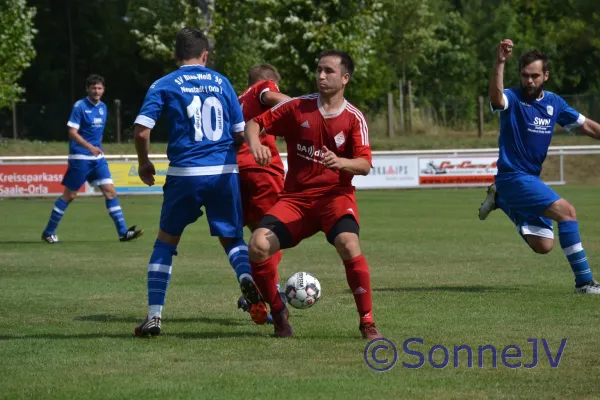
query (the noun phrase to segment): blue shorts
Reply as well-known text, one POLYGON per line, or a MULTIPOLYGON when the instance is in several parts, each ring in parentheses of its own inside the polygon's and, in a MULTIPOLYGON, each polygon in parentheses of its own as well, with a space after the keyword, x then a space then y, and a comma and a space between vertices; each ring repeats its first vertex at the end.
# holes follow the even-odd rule
POLYGON ((537 176, 518 174, 496 175, 495 182, 498 196, 500 201, 510 210, 508 215, 517 227, 521 235, 531 235, 549 238, 554 238, 553 223, 551 219, 543 217, 543 213, 546 208, 561 198, 556 192, 544 183, 537 176))
POLYGON ((113 184, 108 164, 104 158, 102 158, 95 160, 68 160, 68 168, 61 183, 69 189, 77 192, 86 181, 92 185, 97 186, 108 184, 113 184))
POLYGON ((172 236, 181 236, 186 226, 196 221, 203 213, 201 207, 205 207, 211 235, 229 238, 243 238, 243 218, 239 179, 238 174, 231 173, 218 175, 196 176, 176 176, 168 175, 163 190, 163 202, 160 220, 160 229, 172 236))

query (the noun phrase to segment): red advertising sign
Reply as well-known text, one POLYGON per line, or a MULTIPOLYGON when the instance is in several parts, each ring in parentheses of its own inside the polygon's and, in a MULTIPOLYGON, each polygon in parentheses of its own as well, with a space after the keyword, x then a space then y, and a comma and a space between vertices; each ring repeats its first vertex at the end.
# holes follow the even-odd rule
POLYGON ((456 185, 489 184, 494 182, 494 177, 498 171, 496 165, 497 157, 477 156, 471 156, 455 157, 451 156, 446 158, 436 157, 426 158, 420 156, 419 163, 419 181, 420 185, 456 185))
MULTIPOLYGON (((49 195, 59 195, 63 193, 65 187, 60 185, 67 168, 67 164, 0 164, 0 197, 30 197, 49 195)), ((85 191, 85 184, 79 190, 80 193, 85 191)))

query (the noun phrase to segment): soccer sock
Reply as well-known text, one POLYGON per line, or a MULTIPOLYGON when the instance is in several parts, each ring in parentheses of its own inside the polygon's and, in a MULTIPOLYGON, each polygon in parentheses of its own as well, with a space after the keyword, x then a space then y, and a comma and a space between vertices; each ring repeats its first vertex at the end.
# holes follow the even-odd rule
POLYGON ((373 323, 372 308, 372 299, 370 283, 370 274, 368 265, 364 255, 360 255, 349 260, 345 260, 344 263, 348 285, 353 293, 361 324, 368 323, 373 323))
POLYGON ((582 284, 593 280, 591 269, 581 242, 578 225, 578 221, 564 221, 558 223, 559 235, 559 240, 562 248, 572 269, 575 276, 576 285, 582 284))
POLYGON ((228 246, 224 248, 225 251, 228 256, 230 264, 235 271, 238 282, 243 274, 251 275, 251 267, 249 262, 249 258, 248 247, 243 238, 239 238, 233 240, 228 246))
POLYGON ((113 220, 119 235, 120 236, 124 235, 127 229, 123 213, 117 198, 112 199, 106 199, 105 201, 106 207, 108 211, 110 216, 113 220))
POLYGON ((280 279, 278 271, 278 266, 282 259, 282 252, 283 251, 279 250, 271 257, 273 262, 275 263, 275 279, 277 288, 279 292, 282 292, 281 288, 280 279))
POLYGON ((276 257, 272 256, 262 262, 258 263, 251 262, 252 270, 252 274, 255 283, 262 295, 264 299, 270 306, 272 312, 279 312, 284 306, 280 296, 276 281, 278 261, 276 257))
POLYGON ((44 233, 52 235, 55 234, 57 227, 63 216, 65 211, 69 204, 69 203, 62 199, 60 196, 55 202, 49 220, 45 229, 44 228, 44 233))
POLYGON ((154 249, 149 261, 147 279, 149 311, 148 320, 155 316, 160 317, 165 301, 166 292, 171 275, 172 265, 172 257, 177 254, 176 247, 168 244, 157 239, 154 245, 154 249))

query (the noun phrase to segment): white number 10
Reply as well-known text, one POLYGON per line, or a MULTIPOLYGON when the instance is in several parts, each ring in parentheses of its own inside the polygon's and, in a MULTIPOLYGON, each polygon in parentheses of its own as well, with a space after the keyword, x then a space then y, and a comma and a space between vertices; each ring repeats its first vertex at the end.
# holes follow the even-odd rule
POLYGON ((217 141, 222 137, 223 131, 223 108, 219 99, 215 97, 208 97, 203 104, 199 96, 194 96, 192 101, 187 107, 187 114, 188 118, 193 118, 193 122, 195 134, 195 141, 202 141, 204 137, 212 141, 217 141), (212 112, 214 108, 215 114, 215 126, 213 129, 212 118, 212 112))

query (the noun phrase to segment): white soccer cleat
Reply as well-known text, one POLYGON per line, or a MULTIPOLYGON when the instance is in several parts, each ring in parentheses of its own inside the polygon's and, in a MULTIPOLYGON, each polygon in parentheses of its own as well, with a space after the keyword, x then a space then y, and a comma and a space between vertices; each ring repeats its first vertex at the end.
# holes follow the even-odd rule
POLYGON ((496 192, 496 188, 495 183, 488 187, 487 192, 487 197, 481 205, 479 209, 479 219, 484 220, 488 217, 491 212, 497 208, 495 201, 496 192))
POLYGON ((580 287, 575 287, 575 293, 580 294, 587 294, 600 295, 600 283, 594 280, 593 280, 589 282, 580 287))

